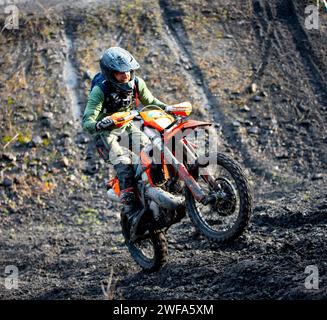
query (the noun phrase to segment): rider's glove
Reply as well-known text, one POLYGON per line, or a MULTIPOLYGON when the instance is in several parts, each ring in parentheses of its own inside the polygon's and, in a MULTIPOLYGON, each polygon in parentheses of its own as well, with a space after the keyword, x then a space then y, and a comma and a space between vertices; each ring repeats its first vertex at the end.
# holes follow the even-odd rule
POLYGON ((107 117, 106 117, 96 123, 96 130, 98 131, 103 130, 107 130, 114 126, 115 124, 114 120, 109 116, 107 117))

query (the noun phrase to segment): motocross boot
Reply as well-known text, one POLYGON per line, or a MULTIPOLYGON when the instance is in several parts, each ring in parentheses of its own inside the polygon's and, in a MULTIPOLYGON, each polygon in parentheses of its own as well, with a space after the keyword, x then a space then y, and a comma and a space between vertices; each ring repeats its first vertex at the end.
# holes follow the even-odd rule
POLYGON ((123 164, 121 163, 114 166, 114 168, 117 174, 119 182, 119 186, 121 191, 121 201, 123 205, 122 215, 127 217, 129 233, 131 239, 135 238, 137 229, 138 223, 141 217, 141 211, 138 207, 135 196, 134 189, 134 174, 133 165, 129 164, 123 164))
POLYGON ((141 211, 137 205, 134 192, 133 193, 133 188, 129 188, 121 191, 121 200, 123 205, 122 214, 122 215, 127 217, 128 226, 129 238, 129 239, 133 241, 137 238, 137 231, 139 223, 140 220, 142 216, 142 212, 141 211))

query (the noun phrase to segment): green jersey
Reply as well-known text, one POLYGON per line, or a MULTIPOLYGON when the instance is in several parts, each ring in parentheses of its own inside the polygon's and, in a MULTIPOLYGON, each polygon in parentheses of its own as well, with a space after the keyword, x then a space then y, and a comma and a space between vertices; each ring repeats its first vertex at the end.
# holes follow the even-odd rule
MULTIPOLYGON (((88 131, 90 134, 94 134, 96 131, 95 127, 97 122, 105 117, 110 115, 115 112, 110 112, 110 107, 105 109, 103 108, 105 100, 105 96, 102 90, 99 86, 95 85, 88 97, 87 104, 84 113, 83 117, 82 124, 83 129, 88 131)), ((156 105, 162 108, 166 105, 159 100, 155 98, 147 87, 145 81, 138 77, 138 97, 141 102, 144 106, 151 104, 156 105)), ((124 110, 127 111, 132 109, 132 104, 124 110)))

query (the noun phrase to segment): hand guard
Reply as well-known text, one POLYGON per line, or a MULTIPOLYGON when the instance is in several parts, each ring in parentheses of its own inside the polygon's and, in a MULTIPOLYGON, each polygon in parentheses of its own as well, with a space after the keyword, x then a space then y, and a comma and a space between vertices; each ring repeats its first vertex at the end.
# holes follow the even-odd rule
POLYGON ((190 102, 182 102, 182 103, 171 105, 169 105, 165 106, 165 111, 168 113, 170 113, 177 116, 189 116, 192 111, 192 106, 190 102))

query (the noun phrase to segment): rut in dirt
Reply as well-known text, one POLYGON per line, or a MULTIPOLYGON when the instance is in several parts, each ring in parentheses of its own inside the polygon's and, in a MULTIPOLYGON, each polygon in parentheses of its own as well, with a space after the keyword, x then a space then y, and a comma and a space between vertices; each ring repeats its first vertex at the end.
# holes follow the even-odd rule
POLYGON ((77 74, 77 70, 72 59, 74 52, 74 47, 73 42, 72 35, 67 32, 63 32, 63 37, 67 52, 66 53, 67 57, 64 66, 63 75, 63 79, 67 89, 67 94, 69 98, 69 103, 71 107, 71 110, 75 126, 78 126, 81 120, 81 109, 79 103, 79 95, 77 89, 79 85, 79 82, 77 74))
POLYGON ((189 43, 187 35, 182 25, 174 21, 174 17, 178 16, 180 12, 172 9, 167 0, 159 0, 163 19, 165 25, 164 29, 168 30, 168 34, 173 38, 173 42, 177 44, 176 50, 178 50, 182 56, 186 57, 192 66, 192 67, 189 71, 192 83, 201 83, 201 91, 204 98, 202 99, 206 105, 207 101, 207 109, 212 112, 214 121, 220 124, 222 128, 223 135, 226 139, 229 145, 235 149, 240 151, 244 160, 244 165, 254 173, 261 176, 265 179, 270 180, 273 176, 270 169, 254 158, 246 144, 241 143, 241 138, 231 127, 231 120, 219 110, 219 102, 216 96, 211 91, 206 82, 205 77, 201 69, 197 64, 191 52, 188 48, 189 43))
MULTIPOLYGON (((300 54, 303 66, 304 66, 308 76, 314 94, 321 105, 327 106, 327 81, 325 77, 317 65, 319 63, 319 59, 317 58, 313 49, 312 48, 309 37, 302 25, 298 14, 298 10, 293 0, 288 0, 280 3, 277 9, 277 15, 283 18, 285 14, 285 20, 291 32, 295 44, 297 49, 300 54)), ((327 70, 323 70, 326 72, 327 70)))
MULTIPOLYGON (((307 163, 310 172, 314 172, 317 168, 317 162, 324 165, 323 139, 321 139, 321 133, 326 131, 326 117, 323 111, 326 110, 327 98, 326 66, 322 60, 317 56, 317 48, 313 48, 312 37, 310 37, 303 25, 302 14, 299 3, 292 0, 277 1, 273 3, 266 0, 254 0, 249 3, 252 5, 254 15, 252 24, 259 47, 261 51, 261 63, 253 77, 254 82, 262 81, 271 72, 273 63, 275 69, 282 77, 286 78, 289 84, 294 86, 293 97, 289 104, 294 113, 296 123, 300 126, 308 126, 306 135, 299 141, 316 150, 311 154, 309 152, 305 155, 308 159, 307 163), (299 100, 295 93, 297 89, 305 93, 299 100), (312 127, 312 120, 319 124, 317 128, 312 127)), ((286 131, 287 139, 292 140, 292 137, 286 131)))
MULTIPOLYGON (((83 80, 79 75, 79 71, 76 64, 77 59, 76 56, 76 50, 74 38, 74 34, 79 23, 80 23, 80 19, 74 15, 67 14, 65 18, 65 27, 62 33, 63 40, 66 47, 66 61, 64 65, 63 77, 67 90, 68 100, 71 107, 72 116, 74 122, 75 134, 84 133, 81 126, 84 110, 86 103, 86 97, 82 94, 83 80)), ((97 173, 98 169, 96 162, 97 157, 95 145, 91 138, 86 151, 86 165, 85 172, 89 174, 97 173)), ((87 70, 89 66, 82 66, 87 70)))
MULTIPOLYGON (((286 26, 292 35, 294 44, 300 56, 300 60, 307 74, 313 93, 321 105, 327 106, 327 82, 322 71, 318 68, 317 64, 322 65, 316 55, 311 45, 309 37, 300 20, 299 13, 296 5, 293 0, 285 0, 277 2, 274 7, 270 1, 262 0, 253 0, 252 3, 254 15, 253 25, 258 41, 261 45, 262 56, 261 58, 262 62, 255 75, 254 80, 258 81, 263 75, 267 66, 269 65, 272 54, 274 53, 278 56, 282 56, 285 52, 287 45, 282 38, 282 32, 278 25, 286 26)), ((295 58, 289 57, 293 60, 295 58)))

